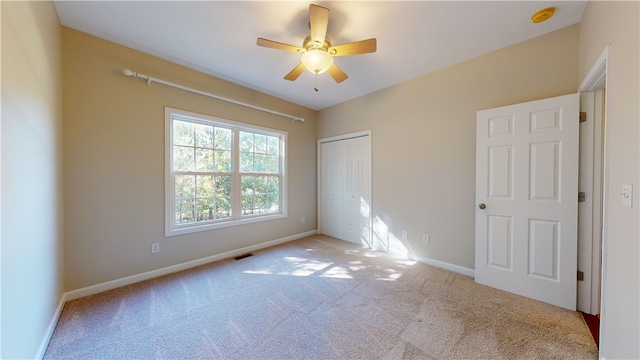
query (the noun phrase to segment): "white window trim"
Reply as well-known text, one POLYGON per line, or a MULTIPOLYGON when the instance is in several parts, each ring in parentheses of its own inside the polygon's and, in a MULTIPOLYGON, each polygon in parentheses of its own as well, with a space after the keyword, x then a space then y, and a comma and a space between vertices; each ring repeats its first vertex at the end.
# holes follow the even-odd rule
MULTIPOLYGON (((288 216, 287 207, 287 177, 286 173, 288 158, 285 154, 287 143, 287 132, 210 116, 167 107, 165 107, 165 229, 165 237, 180 235, 248 224, 285 218, 288 216), (267 214, 241 215, 240 196, 240 191, 232 192, 233 213, 231 218, 204 224, 193 223, 176 227, 174 223, 174 207, 175 203, 174 186, 172 179, 172 119, 175 114, 190 121, 213 125, 217 124, 223 127, 232 128, 234 132, 233 149, 233 173, 238 175, 238 130, 242 130, 264 134, 282 136, 280 156, 281 164, 280 174, 281 178, 280 186, 281 212, 273 214, 267 214)), ((234 176, 232 188, 240 188, 240 176, 234 176)))

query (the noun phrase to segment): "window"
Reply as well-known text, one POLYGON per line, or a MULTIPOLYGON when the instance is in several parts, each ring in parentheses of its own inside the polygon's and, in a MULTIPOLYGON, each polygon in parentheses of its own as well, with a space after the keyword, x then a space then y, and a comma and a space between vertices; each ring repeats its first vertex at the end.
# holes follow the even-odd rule
POLYGON ((166 156, 165 235, 169 236, 286 217, 286 203, 284 199, 286 179, 284 170, 286 133, 278 131, 169 108, 165 108, 166 156))

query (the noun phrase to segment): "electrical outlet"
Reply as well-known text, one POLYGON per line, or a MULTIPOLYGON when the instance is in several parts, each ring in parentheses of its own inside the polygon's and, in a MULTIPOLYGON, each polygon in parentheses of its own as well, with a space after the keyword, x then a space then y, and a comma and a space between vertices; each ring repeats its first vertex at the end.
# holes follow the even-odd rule
POLYGON ((153 243, 151 246, 151 252, 152 254, 157 253, 160 251, 159 243, 153 243))
POLYGON ((301 217, 301 223, 305 223, 306 222, 306 218, 304 217, 305 216, 301 217))
POLYGON ((423 243, 428 244, 430 243, 430 236, 427 234, 423 234, 423 243))

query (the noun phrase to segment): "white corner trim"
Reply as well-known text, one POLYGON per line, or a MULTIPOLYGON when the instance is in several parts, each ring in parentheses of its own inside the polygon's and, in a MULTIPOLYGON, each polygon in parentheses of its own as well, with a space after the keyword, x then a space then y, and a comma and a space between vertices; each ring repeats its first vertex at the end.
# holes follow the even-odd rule
POLYGON ((42 359, 44 356, 47 348, 54 332, 64 306, 67 300, 66 297, 66 293, 63 293, 58 303, 57 307, 47 328, 40 345, 35 359, 42 359))
POLYGON ((71 291, 65 293, 65 301, 72 300, 106 291, 120 287, 162 276, 220 260, 284 243, 312 235, 317 234, 318 230, 313 230, 307 232, 289 236, 251 246, 233 250, 223 253, 187 262, 158 269, 102 283, 71 291))

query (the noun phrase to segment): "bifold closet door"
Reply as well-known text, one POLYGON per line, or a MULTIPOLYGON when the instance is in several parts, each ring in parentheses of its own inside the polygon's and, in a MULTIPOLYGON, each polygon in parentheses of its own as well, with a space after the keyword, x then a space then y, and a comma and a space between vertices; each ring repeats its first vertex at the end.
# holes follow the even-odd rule
POLYGON ((344 240, 358 244, 370 246, 371 232, 371 163, 370 136, 359 137, 341 140, 321 144, 321 156, 322 166, 321 170, 322 212, 322 233, 344 240))
POLYGON ((322 221, 321 232, 326 235, 342 239, 342 181, 344 174, 343 167, 343 145, 341 141, 331 142, 321 144, 321 156, 322 166, 321 170, 322 212, 322 221))

